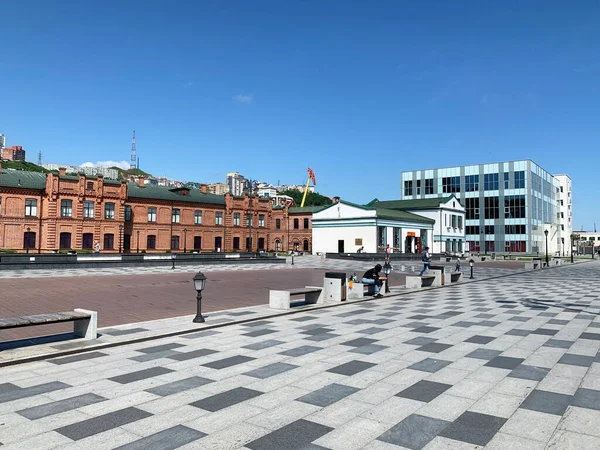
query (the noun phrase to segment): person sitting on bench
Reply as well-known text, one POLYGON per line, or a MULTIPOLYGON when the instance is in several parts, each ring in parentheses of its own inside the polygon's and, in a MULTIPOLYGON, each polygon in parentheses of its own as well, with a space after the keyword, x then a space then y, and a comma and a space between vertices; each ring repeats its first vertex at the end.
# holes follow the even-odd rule
POLYGON ((374 285, 375 292, 374 297, 384 297, 380 292, 381 286, 383 285, 383 281, 387 278, 379 275, 383 267, 378 263, 374 268, 370 269, 364 273, 361 282, 367 285, 374 285))

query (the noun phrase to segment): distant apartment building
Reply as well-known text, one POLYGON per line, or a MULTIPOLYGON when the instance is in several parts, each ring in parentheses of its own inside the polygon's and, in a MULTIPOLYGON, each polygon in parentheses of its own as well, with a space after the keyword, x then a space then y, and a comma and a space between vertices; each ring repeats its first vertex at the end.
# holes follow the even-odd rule
POLYGON ((216 195, 224 195, 229 192, 229 186, 225 183, 212 183, 214 184, 210 184, 206 187, 208 188, 208 192, 212 193, 216 195))
POLYGON ((25 150, 23 150, 22 146, 14 146, 10 147, 6 147, 2 148, 1 153, 1 159, 5 160, 18 161, 25 161, 26 154, 25 150))
POLYGON ((68 173, 75 173, 77 174, 82 173, 89 176, 95 176, 102 175, 104 178, 117 180, 119 179, 118 170, 110 168, 104 167, 75 166, 69 165, 63 165, 48 163, 50 164, 42 164, 42 167, 48 170, 52 171, 56 171, 61 168, 65 168, 68 173))
MULTIPOLYGON (((306 185, 281 185, 276 187, 276 188, 278 192, 282 192, 286 190, 297 190, 303 193, 305 189, 306 185)), ((308 192, 313 192, 314 194, 315 190, 314 186, 309 186, 308 188, 308 192)))
POLYGON ((471 252, 500 253, 518 252, 544 254, 546 247, 546 230, 549 253, 570 255, 571 250, 562 244, 568 243, 569 231, 572 227, 571 206, 571 180, 567 175, 554 176, 530 160, 504 162, 425 170, 407 171, 401 173, 401 197, 406 200, 439 197, 454 194, 464 206, 466 214, 465 232, 468 248, 471 252))
POLYGON ((4 148, 5 146, 5 135, 0 133, 0 150, 4 148))
POLYGON ((238 171, 233 173, 228 173, 226 176, 226 183, 228 187, 230 193, 234 196, 242 196, 247 185, 247 181, 246 178, 240 175, 238 171))

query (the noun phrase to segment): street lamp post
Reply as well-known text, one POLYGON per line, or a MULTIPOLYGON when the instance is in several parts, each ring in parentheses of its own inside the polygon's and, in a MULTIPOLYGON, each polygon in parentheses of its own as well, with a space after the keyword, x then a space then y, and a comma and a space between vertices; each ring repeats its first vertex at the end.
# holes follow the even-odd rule
POLYGON ((122 243, 123 229, 123 225, 119 225, 119 254, 123 253, 122 252, 122 243))
POLYGON ((385 293, 389 293, 390 292, 389 287, 389 276, 391 273, 393 268, 388 259, 386 259, 385 263, 381 271, 385 274, 386 278, 385 289, 385 293))
POLYGON ((571 244, 570 253, 571 263, 574 263, 573 250, 573 234, 570 235, 571 244))
POLYGON ((249 218, 247 218, 249 230, 249 233, 247 247, 247 251, 250 252, 252 251, 252 224, 253 220, 252 209, 253 187, 254 181, 248 179, 248 186, 247 190, 249 198, 249 218))
POLYGON ((187 253, 187 228, 184 228, 184 253, 187 253))
POLYGON ((205 320, 201 313, 201 308, 202 292, 205 286, 206 278, 202 272, 199 272, 193 277, 194 287, 197 292, 197 313, 193 321, 195 323, 204 323, 205 320))
POLYGON ((27 227, 26 229, 27 233, 26 246, 26 251, 27 255, 29 253, 30 243, 29 244, 30 236, 30 227, 27 227))
POLYGON ((139 244, 140 232, 141 231, 137 230, 137 242, 136 253, 139 253, 139 244))
POLYGON ((473 272, 474 264, 474 260, 471 258, 469 262, 470 270, 470 279, 474 279, 473 272))
POLYGON ((546 267, 549 267, 549 263, 548 246, 548 229, 544 230, 545 237, 546 251, 546 267))

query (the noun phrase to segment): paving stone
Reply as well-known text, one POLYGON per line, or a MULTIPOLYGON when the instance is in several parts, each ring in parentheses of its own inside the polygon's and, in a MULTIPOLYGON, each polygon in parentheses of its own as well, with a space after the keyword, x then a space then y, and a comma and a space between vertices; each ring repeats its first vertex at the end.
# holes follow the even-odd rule
POLYGON ((249 376, 262 379, 268 378, 285 372, 294 369, 298 367, 298 366, 286 363, 278 362, 244 373, 243 375, 249 376))
POLYGON ((492 360, 497 357, 503 352, 500 351, 480 348, 466 355, 465 356, 465 357, 485 360, 492 360))
POLYGON ((215 335, 221 334, 221 332, 217 330, 208 330, 204 331, 195 333, 187 334, 182 335, 181 337, 187 339, 195 339, 203 337, 207 337, 215 335))
POLYGON ((497 356, 484 365, 484 366, 506 369, 514 369, 525 360, 522 358, 516 358, 500 356, 497 356))
POLYGON ((227 391, 190 403, 190 406, 192 406, 212 412, 215 412, 231 406, 259 396, 263 394, 262 392, 242 387, 240 387, 227 391))
POLYGON ((107 400, 108 399, 92 393, 88 393, 58 401, 48 403, 38 406, 15 411, 22 416, 32 420, 36 420, 45 417, 69 411, 107 400))
POLYGON ((600 391, 596 390, 583 388, 578 388, 573 398, 572 405, 578 407, 592 409, 600 411, 600 391))
POLYGON ((151 367, 153 368, 146 369, 117 376, 109 378, 107 378, 111 381, 122 384, 126 384, 145 379, 159 376, 170 373, 174 370, 163 367, 151 367))
POLYGON ((389 329, 377 327, 371 327, 366 329, 357 331, 357 333, 369 335, 372 335, 380 333, 388 330, 389 329))
POLYGON ((349 353, 354 353, 366 355, 370 355, 386 349, 390 347, 375 344, 371 344, 369 345, 362 346, 360 347, 356 347, 350 350, 349 349, 349 353))
POLYGON ((467 411, 442 431, 441 430, 440 436, 459 441, 466 442, 471 444, 484 446, 492 439, 497 432, 505 423, 507 419, 489 415, 476 413, 467 411))
POLYGON ((427 372, 434 373, 452 363, 451 361, 429 358, 427 358, 422 361, 416 363, 408 367, 410 369, 422 371, 427 372))
POLYGON ((373 339, 363 338, 358 338, 353 340, 342 343, 340 344, 342 345, 355 347, 359 347, 372 344, 379 341, 373 339))
POLYGON ((137 327, 138 328, 124 329, 108 329, 100 330, 98 331, 102 334, 106 334, 112 336, 121 336, 139 333, 146 332, 150 331, 151 330, 145 328, 137 327))
POLYGON ((168 350, 172 350, 178 348, 185 347, 185 345, 181 344, 173 343, 169 343, 171 344, 166 344, 155 346, 148 347, 136 350, 143 353, 154 353, 163 352, 168 350))
POLYGON ((244 336, 253 337, 257 337, 266 335, 278 332, 277 330, 267 329, 258 329, 247 333, 243 333, 244 336))
POLYGON ((108 431, 139 420, 152 416, 152 414, 134 407, 127 408, 91 418, 83 421, 74 423, 57 429, 55 431, 75 441, 108 431))
POLYGON ((318 347, 306 345, 294 348, 278 353, 286 356, 297 357, 317 351, 322 350, 324 349, 322 347, 318 347))
POLYGON ((259 350, 279 345, 284 344, 284 341, 272 340, 267 340, 265 341, 259 342, 244 346, 242 348, 250 349, 251 350, 259 350))
POLYGON ((177 425, 167 429, 143 438, 116 448, 116 450, 173 450, 200 439, 207 434, 182 425, 177 425))
POLYGON ((471 327, 472 326, 479 325, 475 322, 465 321, 460 321, 450 325, 453 326, 467 328, 471 327))
POLYGON ((574 343, 574 341, 555 339, 550 339, 542 346, 549 347, 560 348, 569 349, 574 343))
POLYGON ((541 381, 548 373, 550 369, 539 367, 521 364, 512 370, 508 377, 524 379, 537 381, 541 381))
POLYGON ((430 333, 439 330, 440 328, 433 327, 429 326, 421 326, 412 330, 413 332, 422 333, 430 333))
POLYGON ((185 379, 179 380, 169 383, 154 387, 146 390, 146 392, 161 396, 166 396, 174 394, 199 387, 213 382, 213 380, 197 376, 193 376, 185 379))
POLYGON ((415 450, 419 450, 426 446, 429 442, 448 426, 450 422, 419 415, 413 414, 408 417, 377 438, 378 440, 406 448, 415 450))
POLYGON ((414 338, 404 342, 406 344, 421 346, 437 341, 437 339, 426 337, 419 336, 419 337, 414 338))
POLYGON ((245 445, 248 448, 252 450, 309 450, 313 449, 316 450, 320 447, 309 444, 334 429, 329 427, 302 419, 300 419, 285 426, 245 445))
POLYGON ((20 388, 16 390, 12 389, 0 393, 0 403, 8 402, 51 392, 68 388, 72 386, 65 383, 54 381, 53 382, 45 383, 25 388, 20 388))
POLYGON ((241 355, 237 355, 231 357, 219 360, 212 361, 208 363, 203 364, 203 366, 208 367, 215 369, 222 369, 254 360, 257 358, 248 357, 241 355))
POLYGON ((507 334, 505 335, 524 336, 528 336, 532 332, 531 330, 519 329, 513 329, 504 334, 507 334))
POLYGON ((422 380, 405 389, 397 394, 396 396, 424 402, 429 402, 453 386, 452 385, 422 380))
POLYGON ((572 400, 574 396, 539 390, 533 390, 521 405, 521 408, 542 412, 562 416, 572 400))
POLYGON ((560 359, 557 363, 563 364, 579 366, 584 367, 590 367, 594 361, 594 357, 565 353, 560 359))
POLYGON ((340 365, 327 370, 327 372, 336 373, 343 375, 351 376, 368 369, 377 365, 369 362, 354 360, 340 365))
POLYGON ((471 343, 482 344, 486 344, 496 339, 495 337, 476 335, 472 337, 464 341, 464 342, 471 343))
POLYGON ((555 335, 558 331, 559 330, 548 329, 541 328, 534 330, 530 333, 533 334, 546 335, 551 336, 555 335))
POLYGON ((307 329, 301 332, 301 334, 310 335, 312 336, 322 334, 329 333, 335 330, 328 328, 322 327, 318 327, 316 328, 307 329))
POLYGON ((324 407, 331 405, 352 394, 360 390, 359 389, 335 383, 333 383, 318 390, 305 395, 296 400, 299 401, 317 406, 324 407))
POLYGON ((438 353, 452 347, 452 345, 437 343, 429 343, 418 348, 415 350, 420 351, 434 353, 438 353))
POLYGON ((108 354, 97 351, 95 352, 91 352, 69 356, 60 358, 50 359, 49 362, 55 364, 60 365, 87 360, 94 359, 106 356, 108 354))

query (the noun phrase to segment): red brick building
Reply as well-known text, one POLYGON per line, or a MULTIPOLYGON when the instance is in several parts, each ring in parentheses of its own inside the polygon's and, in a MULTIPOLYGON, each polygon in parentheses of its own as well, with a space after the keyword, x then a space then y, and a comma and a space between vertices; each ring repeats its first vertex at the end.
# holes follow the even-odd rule
POLYGON ((65 250, 92 250, 98 241, 102 252, 146 252, 219 251, 226 252, 251 250, 286 251, 293 249, 310 252, 312 248, 311 208, 273 208, 270 199, 244 196, 218 195, 208 193, 205 184, 200 189, 172 188, 144 184, 141 178, 138 183, 108 180, 100 176, 92 178, 82 175, 66 175, 63 168, 57 175, 4 169, 0 168, 0 250, 28 251, 44 253, 65 250))
POLYGON ((12 147, 8 147, 2 148, 1 157, 0 159, 4 160, 19 161, 25 161, 26 152, 22 148, 22 146, 14 146, 12 147))

